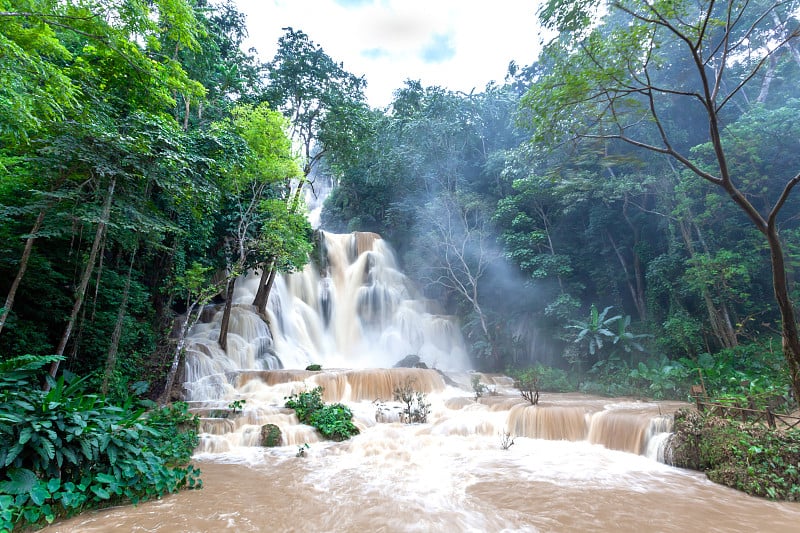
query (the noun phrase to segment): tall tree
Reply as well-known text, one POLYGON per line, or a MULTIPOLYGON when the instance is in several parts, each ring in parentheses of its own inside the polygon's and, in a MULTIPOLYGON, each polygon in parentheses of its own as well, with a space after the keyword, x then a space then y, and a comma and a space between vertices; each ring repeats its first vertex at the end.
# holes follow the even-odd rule
POLYGON ((285 28, 285 34, 278 40, 278 50, 268 66, 268 84, 264 94, 273 109, 281 110, 290 120, 290 137, 299 145, 303 159, 303 174, 292 201, 296 204, 302 187, 319 161, 325 156, 327 151, 336 146, 343 147, 349 140, 347 129, 359 124, 358 115, 366 111, 363 91, 366 83, 363 77, 358 77, 346 71, 341 63, 337 63, 329 56, 302 31, 285 28))
MULTIPOLYGON (((278 198, 287 206, 290 181, 300 176, 300 169, 291 150, 291 142, 286 133, 287 121, 280 112, 271 110, 266 102, 257 106, 245 105, 233 109, 230 122, 217 124, 217 128, 228 130, 243 141, 241 152, 231 159, 224 173, 222 188, 225 192, 227 218, 223 234, 224 242, 223 247, 228 275, 225 306, 219 339, 220 345, 226 350, 228 323, 236 278, 249 268, 260 267, 263 272, 267 264, 273 271, 286 266, 275 261, 282 255, 281 251, 270 246, 275 240, 265 240, 265 228, 271 220, 274 227, 277 221, 287 221, 268 200, 278 198)), ((265 305, 268 298, 268 275, 263 275, 256 300, 265 305)))

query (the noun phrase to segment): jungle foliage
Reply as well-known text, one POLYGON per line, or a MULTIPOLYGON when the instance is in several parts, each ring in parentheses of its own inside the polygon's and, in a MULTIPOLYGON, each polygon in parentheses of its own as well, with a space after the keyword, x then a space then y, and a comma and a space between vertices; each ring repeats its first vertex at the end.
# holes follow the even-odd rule
POLYGON ((737 489, 752 495, 777 500, 800 501, 800 472, 796 469, 800 458, 800 431, 793 429, 770 430, 761 424, 750 424, 704 415, 692 410, 681 410, 675 414, 675 431, 667 447, 667 461, 674 465, 704 471, 711 480, 737 489))
POLYGON ((44 368, 53 362, 54 356, 21 356, 0 362, 0 531, 45 524, 89 508, 123 502, 137 502, 159 497, 185 487, 200 488, 200 472, 188 462, 197 443, 198 418, 187 413, 186 404, 175 404, 162 409, 151 402, 136 401, 131 396, 123 404, 113 404, 97 394, 90 393, 86 378, 80 379, 70 373, 62 373, 55 381, 44 368), (40 385, 43 379, 50 381, 50 389, 44 392, 40 385))
MULTIPOLYGON (((311 249, 312 231, 302 212, 301 184, 324 178, 335 184, 321 217, 328 231, 377 231, 396 247, 402 265, 444 312, 458 317, 476 367, 539 376, 541 391, 571 387, 588 392, 684 398, 689 384, 702 379, 713 393, 758 398, 798 396, 796 308, 800 259, 800 205, 794 189, 800 180, 800 103, 794 82, 800 74, 798 2, 547 1, 539 16, 554 36, 529 66, 510 64, 507 78, 468 95, 408 80, 386 109, 369 109, 363 98, 365 80, 346 71, 303 31, 288 28, 270 62, 242 50, 246 22, 231 0, 0 1, 0 290, 7 296, 0 310, 0 351, 3 363, 31 353, 59 355, 50 360, 50 391, 70 386, 64 375, 79 374, 87 391, 124 406, 134 383, 149 381, 151 397, 169 398, 180 369, 186 331, 209 301, 230 303, 237 277, 249 268, 267 273, 252 304, 264 311, 275 274, 302 268, 311 249)), ((338 437, 351 431, 343 411, 330 408, 322 418, 338 437)), ((16 469, 2 480, 18 487, 30 477, 16 469)))

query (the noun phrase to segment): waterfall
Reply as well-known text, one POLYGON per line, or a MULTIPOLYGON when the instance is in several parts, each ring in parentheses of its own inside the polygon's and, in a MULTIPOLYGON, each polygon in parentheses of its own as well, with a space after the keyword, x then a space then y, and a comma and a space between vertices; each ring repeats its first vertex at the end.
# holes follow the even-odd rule
POLYGON ((313 428, 300 423, 293 411, 283 407, 287 396, 322 386, 324 402, 347 402, 363 440, 370 431, 381 433, 380 426, 400 424, 400 403, 393 400, 395 391, 410 383, 432 403, 428 424, 417 433, 435 438, 464 438, 491 439, 504 434, 520 438, 587 443, 657 459, 671 428, 671 416, 661 415, 661 405, 638 402, 612 401, 583 396, 546 394, 548 399, 537 405, 529 405, 514 388, 511 377, 479 375, 489 392, 475 402, 464 343, 455 320, 436 312, 436 306, 422 298, 413 284, 399 269, 392 250, 378 234, 361 232, 350 234, 320 233, 321 260, 309 263, 302 272, 276 277, 264 318, 251 305, 260 280, 254 272, 237 280, 229 324, 227 354, 217 343, 222 312, 220 306, 204 314, 208 321, 196 325, 190 333, 185 366, 185 390, 193 411, 201 417, 201 441, 197 453, 237 453, 260 444, 262 425, 273 424, 280 428, 283 447, 322 442, 313 428), (392 368, 411 354, 431 368, 392 368), (245 408, 236 414, 230 406, 238 400, 245 408), (312 364, 321 365, 322 371, 306 370, 312 364), (448 380, 439 372, 447 371, 448 380))
POLYGON ((198 324, 190 332, 185 365, 185 386, 189 400, 221 399, 234 393, 236 388, 228 378, 238 372, 280 369, 303 369, 312 364, 318 364, 325 368, 389 368, 408 355, 414 355, 429 366, 441 370, 464 371, 470 366, 459 328, 452 318, 435 313, 431 304, 420 297, 414 285, 399 269, 393 251, 379 235, 372 233, 334 234, 322 232, 322 259, 319 266, 311 262, 299 273, 277 276, 267 308, 269 327, 251 304, 258 287, 259 275, 251 273, 237 280, 228 333, 228 352, 224 352, 217 343, 222 311, 218 310, 208 323, 198 324))

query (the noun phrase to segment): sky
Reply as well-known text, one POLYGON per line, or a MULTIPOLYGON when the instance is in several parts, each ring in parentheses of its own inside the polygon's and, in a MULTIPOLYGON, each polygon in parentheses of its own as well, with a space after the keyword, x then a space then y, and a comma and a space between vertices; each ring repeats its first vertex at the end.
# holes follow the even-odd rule
POLYGON ((503 82, 510 60, 521 66, 531 64, 540 50, 536 13, 540 0, 236 0, 240 10, 246 14, 249 34, 246 47, 255 47, 262 62, 270 62, 277 48, 277 42, 285 27, 303 31, 335 61, 343 63, 346 71, 367 79, 366 97, 371 107, 384 108, 391 102, 393 92, 402 87, 407 79, 420 80, 423 86, 440 86, 454 91, 481 92, 490 81, 503 82))

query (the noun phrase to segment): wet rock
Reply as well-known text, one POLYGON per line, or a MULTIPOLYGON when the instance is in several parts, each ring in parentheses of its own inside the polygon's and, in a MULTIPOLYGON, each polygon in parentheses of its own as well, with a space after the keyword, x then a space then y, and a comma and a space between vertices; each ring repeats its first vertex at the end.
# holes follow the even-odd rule
POLYGON ((704 423, 703 416, 696 410, 692 408, 684 408, 675 412, 674 417, 673 432, 665 445, 664 458, 666 463, 678 467, 700 470, 701 463, 700 456, 700 445, 704 423))
POLYGON ((394 365, 394 368, 418 368, 418 366, 421 362, 420 357, 416 355, 410 354, 412 355, 408 355, 399 361, 394 365))

